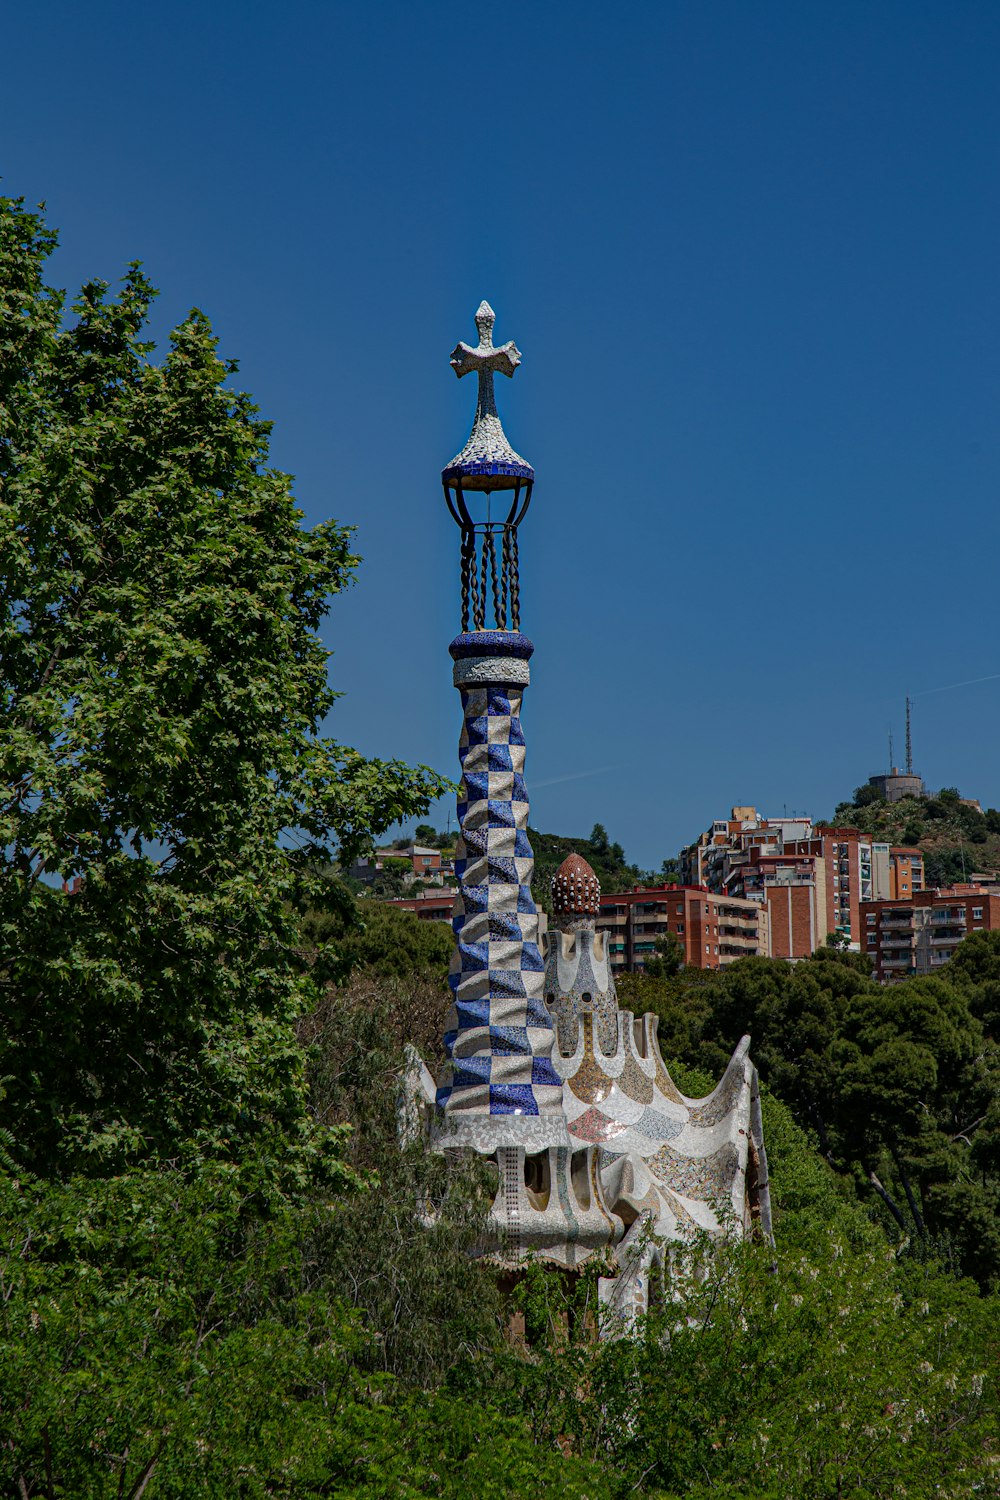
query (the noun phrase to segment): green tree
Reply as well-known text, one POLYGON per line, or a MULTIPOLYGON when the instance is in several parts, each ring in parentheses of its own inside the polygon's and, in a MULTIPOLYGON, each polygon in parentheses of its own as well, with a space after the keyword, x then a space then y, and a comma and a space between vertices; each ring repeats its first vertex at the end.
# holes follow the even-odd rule
POLYGON ((311 912, 303 923, 303 935, 318 948, 327 946, 335 952, 342 971, 362 970, 385 976, 418 977, 438 984, 446 995, 445 982, 454 946, 453 934, 448 923, 417 918, 414 913, 373 898, 362 898, 350 912, 311 912))
POLYGON ((796 964, 754 957, 741 960, 722 970, 708 994, 712 1009, 704 1024, 697 1056, 704 1066, 716 1072, 725 1066, 735 1041, 746 1032, 753 1038, 753 1054, 763 1078, 795 1111, 798 1119, 815 1131, 825 1154, 835 1147, 831 1118, 835 1100, 835 1073, 830 1050, 840 1034, 847 1006, 853 995, 869 996, 876 988, 870 978, 867 959, 824 947, 809 959, 796 964))
POLYGON ((158 364, 142 332, 154 291, 135 265, 114 298, 99 281, 85 285, 66 320, 62 295, 44 284, 44 266, 55 237, 21 202, 2 199, 0 213, 0 680, 3 696, 0 767, 0 986, 4 1016, 0 1062, 17 1157, 25 1166, 66 1170, 194 1152, 238 1156, 249 1141, 271 1142, 284 1171, 307 1154, 304 1078, 293 1023, 317 991, 297 952, 296 914, 307 902, 344 903, 343 891, 317 874, 337 854, 345 861, 390 823, 423 811, 447 784, 429 771, 365 759, 318 732, 333 699, 316 630, 330 596, 348 585, 356 562, 347 528, 331 523, 303 530, 287 476, 268 468, 268 425, 230 381, 236 366, 221 359, 206 319, 195 311, 173 332, 167 357, 158 364))
POLYGON ((646 958, 644 968, 646 974, 654 978, 674 976, 684 967, 685 960, 684 949, 676 934, 668 933, 656 938, 653 953, 646 958))
POLYGON ((596 823, 593 828, 588 841, 590 847, 595 857, 600 858, 606 857, 610 850, 610 843, 606 828, 601 823, 596 823))

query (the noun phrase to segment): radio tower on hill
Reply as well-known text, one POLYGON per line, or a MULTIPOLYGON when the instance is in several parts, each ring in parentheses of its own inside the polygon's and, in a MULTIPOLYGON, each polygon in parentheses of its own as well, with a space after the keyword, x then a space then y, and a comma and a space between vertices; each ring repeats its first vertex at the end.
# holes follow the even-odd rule
POLYGON ((911 731, 911 700, 908 694, 906 700, 906 738, 905 742, 906 764, 906 774, 912 777, 912 754, 911 731))

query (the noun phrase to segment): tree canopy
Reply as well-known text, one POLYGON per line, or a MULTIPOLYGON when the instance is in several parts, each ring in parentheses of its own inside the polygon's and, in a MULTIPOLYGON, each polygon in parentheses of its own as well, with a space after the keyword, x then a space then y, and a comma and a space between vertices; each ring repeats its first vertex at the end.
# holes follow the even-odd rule
POLYGON ((294 913, 308 901, 335 901, 337 890, 314 873, 337 853, 345 860, 393 821, 422 812, 447 783, 427 770, 365 759, 320 733, 334 698, 317 629, 330 597, 348 585, 356 564, 349 528, 331 522, 305 530, 287 476, 268 467, 268 425, 231 381, 237 366, 220 357, 208 320, 196 310, 175 330, 159 363, 143 331, 154 291, 138 266, 131 267, 116 296, 101 281, 88 283, 71 305, 43 279, 55 236, 22 202, 3 199, 0 208, 0 679, 4 701, 0 751, 0 990, 5 1017, 0 1056, 18 1160, 37 1166, 59 1157, 68 1171, 98 1157, 173 1156, 182 1149, 230 1152, 239 1139, 304 1120, 303 1083, 291 1036, 294 1019, 317 983, 299 961, 294 913))

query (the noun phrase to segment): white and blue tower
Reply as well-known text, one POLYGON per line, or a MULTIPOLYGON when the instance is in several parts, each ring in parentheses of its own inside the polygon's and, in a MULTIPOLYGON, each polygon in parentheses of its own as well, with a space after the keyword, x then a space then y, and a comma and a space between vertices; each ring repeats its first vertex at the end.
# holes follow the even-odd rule
POLYGON ((512 377, 522 358, 512 341, 498 348, 492 344, 493 310, 483 301, 477 313, 478 347, 459 343, 450 360, 458 378, 475 371, 479 386, 476 414, 468 443, 442 472, 446 502, 461 531, 462 630, 449 647, 463 708, 456 872, 458 891, 452 916, 456 942, 449 980, 453 1000, 444 1032, 449 1063, 437 1093, 436 1142, 442 1148, 466 1146, 486 1155, 505 1147, 520 1147, 528 1153, 568 1145, 561 1082, 551 1060, 555 1033, 544 998, 544 964, 538 944, 538 917, 531 893, 533 858, 527 831, 529 804, 524 776, 525 742, 519 714, 534 645, 520 630, 517 530, 531 500, 534 470, 507 442, 496 409, 493 381, 496 372, 512 377))

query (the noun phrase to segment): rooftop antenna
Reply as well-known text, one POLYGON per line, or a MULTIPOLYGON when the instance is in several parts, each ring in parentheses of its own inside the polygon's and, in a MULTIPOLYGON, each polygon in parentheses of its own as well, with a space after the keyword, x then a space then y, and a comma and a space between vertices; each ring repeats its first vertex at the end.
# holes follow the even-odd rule
POLYGON ((894 769, 894 758, 893 735, 891 727, 888 732, 889 766, 890 774, 894 769))
POLYGON ((906 700, 906 774, 910 777, 912 773, 911 716, 911 700, 908 694, 906 700))

